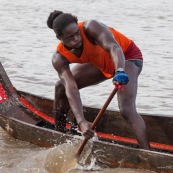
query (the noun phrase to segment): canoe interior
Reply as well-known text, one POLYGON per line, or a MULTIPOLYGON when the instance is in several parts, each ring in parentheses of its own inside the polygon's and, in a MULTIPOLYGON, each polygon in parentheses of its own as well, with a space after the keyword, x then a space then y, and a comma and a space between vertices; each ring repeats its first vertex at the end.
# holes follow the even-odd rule
MULTIPOLYGON (((99 135, 101 133, 100 141, 101 140, 108 141, 110 142, 128 145, 139 148, 138 147, 134 135, 129 125, 122 117, 119 112, 115 111, 107 110, 104 114, 97 126, 96 129, 99 135)), ((173 138, 171 133, 173 132, 173 118, 171 117, 151 115, 145 115, 141 114, 144 119, 147 125, 148 129, 149 140, 150 140, 154 150, 173 152, 173 138), (159 147, 160 144, 160 149, 159 147)), ((26 99, 29 103, 39 111, 44 113, 49 116, 53 118, 52 112, 53 108, 53 100, 45 98, 44 98, 21 91, 18 91, 18 94, 22 97, 26 99)), ((86 118, 88 121, 93 122, 95 118, 99 111, 99 109, 84 106, 84 114, 86 118)), ((67 117, 67 123, 72 124, 73 124, 74 120, 74 118, 73 114, 70 110, 67 117)), ((44 125, 45 121, 41 121, 40 125, 44 125)))

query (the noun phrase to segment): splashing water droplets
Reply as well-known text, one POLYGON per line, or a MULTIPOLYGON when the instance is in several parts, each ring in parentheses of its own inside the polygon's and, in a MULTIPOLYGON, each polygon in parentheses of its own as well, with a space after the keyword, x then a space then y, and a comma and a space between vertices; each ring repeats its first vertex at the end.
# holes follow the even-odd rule
POLYGON ((83 151, 81 155, 79 156, 76 155, 79 147, 80 147, 81 144, 82 143, 77 140, 73 141, 66 141, 68 142, 61 145, 55 147, 50 149, 50 150, 47 154, 44 161, 44 167, 47 171, 55 173, 68 173, 70 170, 70 172, 74 170, 100 170, 100 168, 96 166, 96 160, 94 156, 92 154, 92 150, 93 140, 88 141, 88 142, 83 151))

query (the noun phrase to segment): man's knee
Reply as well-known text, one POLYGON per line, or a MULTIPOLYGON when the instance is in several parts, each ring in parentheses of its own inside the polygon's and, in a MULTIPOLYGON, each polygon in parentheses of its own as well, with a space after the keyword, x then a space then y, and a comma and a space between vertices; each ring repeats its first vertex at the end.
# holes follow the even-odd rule
POLYGON ((135 117, 137 114, 137 113, 133 106, 126 105, 128 106, 124 106, 120 108, 120 112, 121 114, 127 121, 132 123, 135 119, 135 117))

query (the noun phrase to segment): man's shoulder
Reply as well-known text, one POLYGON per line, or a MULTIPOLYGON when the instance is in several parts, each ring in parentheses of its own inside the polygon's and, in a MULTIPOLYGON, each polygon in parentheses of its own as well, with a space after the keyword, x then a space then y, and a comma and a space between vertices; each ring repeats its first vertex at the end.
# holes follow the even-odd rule
POLYGON ((56 50, 53 54, 52 60, 53 59, 57 59, 62 55, 56 50))
POLYGON ((61 63, 68 62, 68 61, 61 53, 56 50, 53 55, 52 60, 53 63, 61 63))
POLYGON ((105 24, 99 21, 95 20, 87 20, 89 21, 85 21, 83 25, 84 26, 84 30, 88 32, 93 32, 93 31, 97 32, 97 29, 101 27, 102 27, 106 28, 104 27, 108 28, 109 27, 105 24))
POLYGON ((83 22, 83 26, 86 28, 88 28, 96 24, 97 22, 98 24, 98 21, 93 19, 92 20, 88 20, 83 22))

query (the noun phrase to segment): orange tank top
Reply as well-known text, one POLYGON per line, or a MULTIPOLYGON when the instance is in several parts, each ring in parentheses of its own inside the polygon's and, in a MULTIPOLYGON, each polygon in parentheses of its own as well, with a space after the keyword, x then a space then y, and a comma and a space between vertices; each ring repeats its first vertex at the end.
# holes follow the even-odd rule
MULTIPOLYGON (((57 47, 57 51, 70 61, 72 63, 89 63, 93 64, 98 68, 99 68, 106 78, 110 78, 114 75, 115 71, 115 67, 111 57, 109 53, 103 49, 100 45, 94 45, 90 43, 84 32, 83 26, 84 22, 83 22, 78 23, 78 24, 81 34, 83 41, 83 49, 82 53, 80 57, 78 57, 71 52, 66 49, 63 45, 62 42, 59 43, 57 47)), ((125 52, 131 43, 131 40, 119 32, 109 27, 110 32, 111 31, 115 38, 118 43, 124 52, 125 52)))

